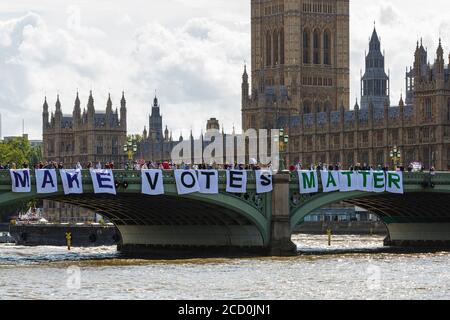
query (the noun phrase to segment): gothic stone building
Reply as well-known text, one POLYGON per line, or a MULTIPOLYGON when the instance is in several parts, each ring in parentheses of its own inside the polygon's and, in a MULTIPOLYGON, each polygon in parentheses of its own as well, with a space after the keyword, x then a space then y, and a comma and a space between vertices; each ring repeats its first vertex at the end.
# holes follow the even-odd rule
MULTIPOLYGON (((157 97, 155 96, 149 118, 149 130, 145 126, 143 133, 143 139, 138 144, 138 151, 135 156, 135 160, 140 160, 151 161, 159 163, 171 160, 171 153, 174 147, 179 143, 185 140, 181 134, 178 140, 174 140, 172 133, 166 126, 163 133, 163 124, 160 105, 157 97)), ((187 138, 192 148, 194 148, 194 143, 201 143, 203 151, 211 142, 205 141, 203 133, 197 138, 195 139, 191 130, 190 136, 187 138)), ((220 126, 219 121, 215 118, 211 118, 207 121, 206 130, 220 130, 220 126)), ((203 162, 202 155, 191 155, 190 163, 194 163, 198 164, 203 162)), ((222 128, 222 134, 224 138, 224 147, 227 139, 231 139, 231 135, 225 135, 222 128)), ((233 137, 235 135, 233 129, 233 137)))
POLYGON ((414 66, 406 74, 407 91, 405 103, 401 97, 398 106, 391 107, 389 99, 389 77, 385 74, 384 56, 381 52, 379 39, 375 30, 370 41, 370 49, 366 59, 366 72, 362 78, 361 107, 357 103, 352 111, 349 107, 349 0, 251 0, 252 57, 251 88, 248 73, 244 70, 242 86, 242 124, 244 130, 251 128, 260 129, 284 128, 291 136, 286 156, 289 163, 301 162, 305 166, 320 163, 341 163, 345 168, 357 163, 373 165, 393 165, 390 153, 394 146, 400 147, 402 162, 405 166, 414 161, 422 162, 425 167, 435 166, 437 170, 450 170, 450 69, 446 65, 441 44, 438 49, 434 65, 428 64, 427 52, 422 44, 416 48, 414 66))
POLYGON ((74 167, 78 161, 85 167, 88 161, 97 162, 99 161, 103 163, 114 161, 116 168, 123 168, 126 160, 126 157, 123 150, 123 146, 126 142, 127 127, 126 112, 126 101, 123 93, 120 105, 120 118, 118 108, 113 112, 113 105, 110 95, 108 99, 105 112, 96 112, 94 105, 94 100, 91 91, 87 105, 87 109, 81 110, 81 103, 78 94, 75 100, 73 111, 71 115, 64 115, 62 112, 61 103, 58 96, 56 103, 56 107, 55 112, 50 114, 48 104, 46 98, 43 107, 43 156, 44 160, 63 162, 66 168, 74 167))
POLYGON ((172 132, 169 133, 167 125, 163 133, 163 124, 160 105, 157 97, 155 96, 151 110, 151 114, 149 117, 149 131, 145 126, 142 137, 143 137, 142 141, 138 142, 138 151, 134 158, 149 161, 159 162, 168 161, 171 159, 171 152, 173 148, 179 141, 173 141, 172 132))

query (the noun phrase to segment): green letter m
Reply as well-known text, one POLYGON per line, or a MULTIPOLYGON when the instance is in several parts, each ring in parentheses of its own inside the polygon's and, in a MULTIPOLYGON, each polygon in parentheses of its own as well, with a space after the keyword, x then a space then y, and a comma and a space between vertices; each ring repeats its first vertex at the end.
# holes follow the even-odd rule
POLYGON ((304 189, 308 189, 315 188, 316 186, 315 176, 313 171, 312 171, 308 174, 304 172, 302 174, 303 185, 304 189))

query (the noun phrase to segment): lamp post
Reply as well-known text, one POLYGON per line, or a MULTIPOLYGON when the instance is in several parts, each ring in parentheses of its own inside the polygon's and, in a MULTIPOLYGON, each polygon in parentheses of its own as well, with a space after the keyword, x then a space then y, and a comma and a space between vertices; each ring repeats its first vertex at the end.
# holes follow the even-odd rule
POLYGON ((393 162, 395 167, 397 168, 398 167, 400 163, 399 162, 401 159, 401 153, 400 149, 396 146, 394 146, 390 153, 390 157, 393 162))
POLYGON ((289 141, 289 137, 286 133, 285 135, 284 129, 280 129, 278 137, 275 137, 276 141, 279 145, 279 172, 286 171, 285 157, 286 149, 287 146, 289 141))
POLYGON ((137 140, 134 135, 133 135, 128 138, 127 142, 123 147, 124 152, 128 154, 128 158, 129 166, 133 167, 132 166, 132 162, 134 154, 137 152, 137 140))

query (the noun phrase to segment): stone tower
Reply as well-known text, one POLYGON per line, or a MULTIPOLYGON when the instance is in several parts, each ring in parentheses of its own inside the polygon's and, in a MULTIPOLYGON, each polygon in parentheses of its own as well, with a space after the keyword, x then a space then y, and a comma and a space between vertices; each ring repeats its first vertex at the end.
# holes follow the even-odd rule
POLYGON ((162 117, 160 113, 160 105, 159 105, 157 97, 155 96, 153 103, 150 119, 149 117, 149 136, 150 140, 157 141, 161 141, 163 136, 162 121, 162 117))
POLYGON ((207 122, 206 130, 220 130, 220 126, 219 121, 215 118, 210 118, 207 122))
POLYGON ((371 102, 375 108, 383 108, 385 104, 390 105, 390 81, 388 76, 385 71, 385 57, 381 51, 380 40, 374 27, 374 29, 371 38, 369 48, 369 52, 366 56, 365 67, 365 73, 361 80, 361 109, 368 109, 371 102))
POLYGON ((254 128, 271 128, 280 127, 278 119, 295 114, 307 114, 337 110, 343 107, 349 110, 349 0, 251 0, 251 92, 249 88, 246 69, 243 76, 242 93, 242 113, 243 129, 254 128))

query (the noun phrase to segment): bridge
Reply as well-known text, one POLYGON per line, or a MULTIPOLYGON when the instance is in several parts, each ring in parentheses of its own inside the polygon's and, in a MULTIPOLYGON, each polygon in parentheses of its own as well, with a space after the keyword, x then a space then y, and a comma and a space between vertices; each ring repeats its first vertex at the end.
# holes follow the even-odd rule
POLYGON ((89 171, 82 171, 84 193, 80 195, 64 195, 59 175, 58 179, 59 193, 49 194, 37 194, 34 173, 31 171, 32 193, 11 193, 11 180, 9 171, 0 171, 0 206, 41 199, 46 199, 79 206, 96 211, 116 225, 121 235, 121 240, 118 249, 124 253, 137 255, 159 251, 171 250, 188 251, 193 248, 206 248, 219 252, 249 251, 277 256, 289 255, 296 252, 296 247, 290 239, 294 230, 313 210, 341 201, 366 209, 378 216, 386 223, 389 235, 385 241, 386 246, 450 246, 450 173, 404 173, 404 196, 386 193, 344 192, 323 193, 321 185, 317 194, 300 194, 297 173, 286 173, 273 175, 273 193, 257 194, 255 176, 253 172, 248 173, 247 193, 243 194, 226 193, 226 180, 225 172, 219 172, 219 193, 212 195, 196 193, 182 196, 178 195, 173 171, 163 171, 165 194, 161 196, 149 196, 141 193, 141 171, 114 170, 114 176, 118 184, 116 196, 95 194, 89 171))

